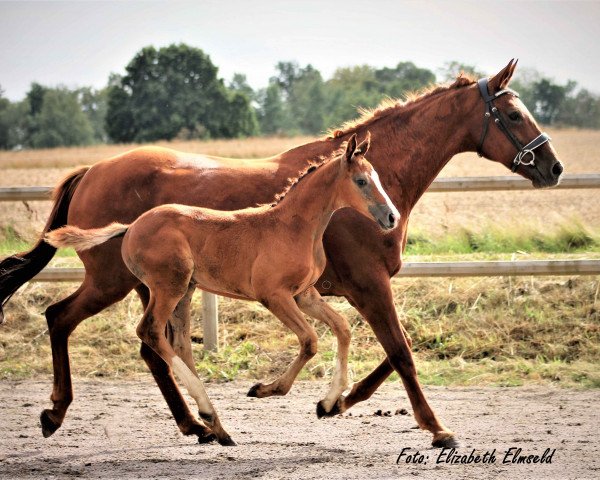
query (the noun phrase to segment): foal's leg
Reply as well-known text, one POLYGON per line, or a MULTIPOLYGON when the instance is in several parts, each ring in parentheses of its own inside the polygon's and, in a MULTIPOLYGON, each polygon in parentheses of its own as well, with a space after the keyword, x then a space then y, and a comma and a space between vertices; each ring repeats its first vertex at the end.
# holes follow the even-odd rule
POLYGON ((194 374, 198 376, 196 369, 192 351, 190 328, 190 306, 193 295, 196 289, 195 285, 190 284, 186 293, 181 299, 177 305, 168 323, 167 330, 167 338, 176 353, 185 363, 194 374))
MULTIPOLYGON (((336 404, 339 408, 339 412, 337 408, 328 414, 326 413, 322 416, 332 415, 338 413, 342 413, 353 406, 357 403, 364 401, 370 398, 373 394, 394 371, 394 369, 386 357, 376 368, 373 372, 359 382, 354 383, 350 391, 347 396, 341 396, 340 401, 336 404)), ((412 349, 412 340, 402 323, 400 325, 406 339, 409 349, 412 349)))
POLYGON ((324 399, 317 404, 317 414, 319 418, 326 415, 330 416, 340 412, 342 394, 348 386, 348 356, 351 337, 350 327, 346 319, 338 313, 325 302, 315 288, 312 287, 296 297, 296 301, 300 309, 306 314, 325 323, 330 327, 337 339, 338 345, 337 359, 336 366, 330 388, 324 399))
POLYGON ((266 385, 261 383, 255 384, 248 393, 248 396, 261 398, 276 395, 285 395, 290 389, 295 379, 308 360, 316 354, 317 350, 317 334, 311 325, 307 322, 292 296, 286 293, 278 293, 262 297, 267 299, 265 304, 269 310, 297 335, 300 346, 300 351, 298 355, 281 376, 271 383, 266 385))
MULTIPOLYGON (((197 421, 190 411, 188 406, 181 394, 174 379, 172 370, 164 360, 146 344, 142 341, 141 346, 140 353, 150 370, 162 394, 165 399, 182 434, 186 435, 197 435, 199 443, 206 443, 216 439, 215 435, 204 425, 197 421)), ((150 298, 148 288, 141 283, 136 289, 146 310, 148 306, 150 298)))
POLYGON ((199 409, 199 414, 216 436, 219 443, 226 446, 236 445, 235 443, 221 425, 219 418, 205 391, 202 383, 186 364, 176 353, 166 339, 165 330, 168 319, 183 295, 173 296, 160 291, 156 291, 153 298, 151 294, 150 304, 137 328, 137 332, 142 341, 158 354, 175 373, 185 385, 188 392, 195 400, 199 409))

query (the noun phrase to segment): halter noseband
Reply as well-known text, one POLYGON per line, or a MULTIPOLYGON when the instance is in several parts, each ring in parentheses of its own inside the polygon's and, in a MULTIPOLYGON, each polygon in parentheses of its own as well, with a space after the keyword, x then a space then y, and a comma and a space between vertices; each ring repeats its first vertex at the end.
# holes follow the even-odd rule
POLYGON ((535 157, 534 150, 552 139, 546 133, 542 132, 530 142, 523 146, 511 131, 496 106, 494 106, 493 101, 503 94, 509 94, 519 98, 518 93, 510 89, 504 89, 492 95, 489 94, 488 87, 488 78, 483 78, 477 82, 480 93, 486 105, 486 110, 484 116, 484 124, 481 137, 476 151, 481 158, 483 156, 482 149, 483 145, 488 129, 491 116, 493 116, 495 123, 517 149, 517 153, 513 161, 511 169, 514 173, 520 164, 534 167, 535 157), (529 154, 531 158, 527 162, 526 158, 529 154))

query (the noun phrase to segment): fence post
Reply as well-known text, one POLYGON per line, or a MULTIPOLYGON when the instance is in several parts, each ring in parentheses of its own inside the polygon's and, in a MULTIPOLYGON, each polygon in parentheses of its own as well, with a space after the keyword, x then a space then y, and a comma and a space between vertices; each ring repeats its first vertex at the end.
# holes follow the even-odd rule
POLYGON ((203 337, 204 349, 209 351, 218 352, 218 300, 216 295, 202 290, 202 308, 203 330, 203 337))

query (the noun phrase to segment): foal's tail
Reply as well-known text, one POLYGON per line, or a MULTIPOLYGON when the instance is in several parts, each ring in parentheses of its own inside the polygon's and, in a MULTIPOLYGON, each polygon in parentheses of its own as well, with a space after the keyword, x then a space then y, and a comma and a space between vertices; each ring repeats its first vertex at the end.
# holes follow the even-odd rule
MULTIPOLYGON (((30 280, 42 270, 54 256, 56 249, 51 246, 40 238, 31 250, 10 256, 0 261, 0 325, 5 321, 2 308, 15 292, 25 283, 30 280)), ((68 174, 54 190, 53 195, 53 207, 43 231, 44 233, 67 224, 67 216, 72 196, 83 177, 90 167, 81 167, 68 174)))
POLYGON ((64 247, 72 247, 78 251, 87 250, 95 246, 102 244, 112 238, 123 236, 129 228, 129 225, 114 222, 104 227, 92 229, 83 229, 73 226, 66 226, 46 233, 44 240, 55 248, 64 247))

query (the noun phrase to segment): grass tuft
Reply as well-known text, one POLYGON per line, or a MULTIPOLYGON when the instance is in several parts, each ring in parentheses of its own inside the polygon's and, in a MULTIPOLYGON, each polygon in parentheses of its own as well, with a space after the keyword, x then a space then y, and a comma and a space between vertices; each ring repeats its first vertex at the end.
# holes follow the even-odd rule
MULTIPOLYGON (((482 279, 393 279, 393 290, 399 317, 411 336, 419 374, 423 383, 434 385, 517 385, 534 383, 600 388, 600 371, 597 367, 600 356, 600 315, 598 311, 599 278, 595 277, 507 279, 487 277, 482 279)), ((193 348, 198 370, 204 380, 227 381, 239 378, 270 380, 282 372, 298 353, 298 340, 260 304, 223 299, 220 304, 220 349, 217 354, 203 351, 201 322, 194 320, 192 327, 193 348)), ((80 376, 128 377, 148 373, 138 353, 140 343, 134 331, 143 311, 134 294, 123 301, 81 324, 72 337, 70 344, 73 374, 80 376)), ((48 284, 29 284, 11 300, 6 309, 7 323, 0 328, 0 378, 21 378, 50 374, 52 362, 45 319, 42 313, 48 305, 66 296, 75 286, 48 284)), ((378 365, 385 356, 371 329, 345 300, 334 298, 327 301, 350 321, 353 333, 350 359, 351 375, 356 380, 362 378, 378 365)), ((301 373, 300 379, 331 378, 336 352, 336 342, 329 329, 316 323, 320 351, 301 373)), ((192 303, 192 318, 199 319, 201 310, 201 295, 196 295, 192 303)))
POLYGON ((427 255, 484 253, 511 253, 515 252, 536 253, 563 253, 600 252, 600 233, 576 220, 570 220, 548 231, 541 231, 526 227, 512 227, 488 225, 475 229, 464 228, 443 234, 429 234, 417 231, 409 233, 406 251, 406 255, 427 255))

